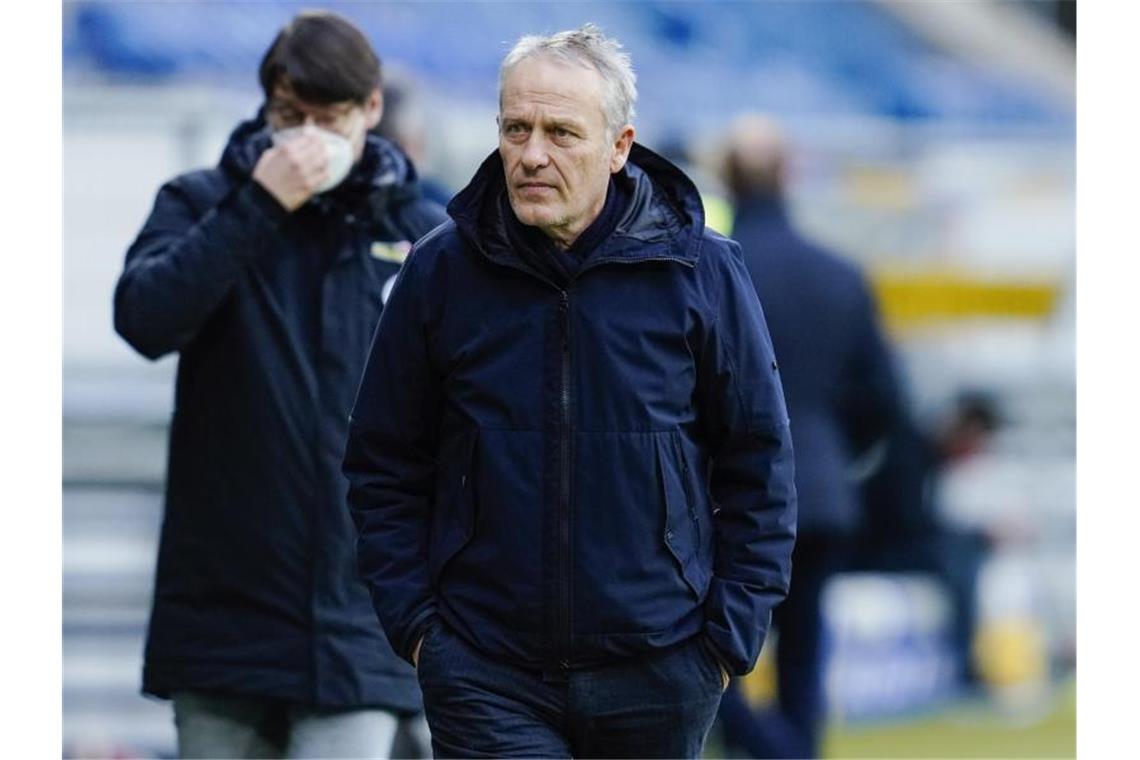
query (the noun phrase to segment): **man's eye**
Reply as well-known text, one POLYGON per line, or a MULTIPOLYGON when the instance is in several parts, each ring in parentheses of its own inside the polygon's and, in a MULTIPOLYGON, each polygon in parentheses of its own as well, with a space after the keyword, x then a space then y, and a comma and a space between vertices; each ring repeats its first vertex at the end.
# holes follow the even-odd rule
POLYGON ((283 108, 278 108, 276 111, 279 119, 288 123, 297 123, 303 120, 303 116, 300 112, 293 109, 283 108))
POLYGON ((513 123, 506 125, 505 130, 504 130, 506 134, 519 134, 524 133, 525 129, 524 125, 517 123, 513 123))

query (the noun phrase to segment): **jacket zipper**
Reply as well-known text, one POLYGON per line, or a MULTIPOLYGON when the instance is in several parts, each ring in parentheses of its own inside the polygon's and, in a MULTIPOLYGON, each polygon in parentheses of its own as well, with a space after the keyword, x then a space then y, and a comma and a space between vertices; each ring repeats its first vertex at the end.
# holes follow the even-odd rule
MULTIPOLYGON (((527 274, 557 290, 560 296, 561 358, 560 419, 560 437, 559 442, 560 474, 558 514, 557 581, 558 598, 554 612, 554 628, 557 639, 555 648, 559 669, 568 670, 571 664, 571 574, 570 540, 571 518, 570 447, 571 443, 570 410, 571 392, 570 387, 569 294, 565 286, 560 286, 542 274, 524 265, 487 255, 492 261, 527 274)), ((609 259, 591 262, 578 271, 577 277, 581 277, 588 270, 604 264, 633 264, 651 262, 674 262, 695 270, 695 263, 672 257, 647 257, 635 260, 609 259)))
POLYGON ((570 646, 571 634, 570 611, 571 606, 570 593, 571 564, 570 555, 570 398, 569 296, 567 290, 562 290, 560 304, 561 340, 560 453, 559 530, 559 571, 560 577, 557 629, 559 638, 558 647, 559 666, 564 670, 570 667, 570 646))

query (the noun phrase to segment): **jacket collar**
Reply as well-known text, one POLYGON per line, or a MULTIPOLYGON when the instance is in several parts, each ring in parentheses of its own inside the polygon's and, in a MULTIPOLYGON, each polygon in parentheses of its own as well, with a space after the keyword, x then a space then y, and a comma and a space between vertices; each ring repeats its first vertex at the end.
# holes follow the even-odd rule
MULTIPOLYGON (((646 261, 670 260, 694 267, 699 257, 705 216, 696 186, 675 165, 635 142, 626 165, 619 174, 618 181, 632 184, 631 198, 612 235, 600 245, 578 273, 605 263, 635 264, 646 261)), ((461 234, 483 255, 494 262, 534 273, 512 249, 499 201, 507 189, 500 156, 497 149, 485 159, 468 185, 453 198, 447 209, 461 234)))

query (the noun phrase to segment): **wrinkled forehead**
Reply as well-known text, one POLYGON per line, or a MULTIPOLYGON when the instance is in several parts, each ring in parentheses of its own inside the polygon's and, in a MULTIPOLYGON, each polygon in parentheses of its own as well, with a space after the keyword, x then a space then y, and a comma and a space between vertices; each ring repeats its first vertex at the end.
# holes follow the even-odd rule
POLYGON ((500 93, 500 114, 505 117, 533 109, 538 106, 589 119, 604 119, 605 99, 605 87, 600 73, 588 63, 562 59, 539 54, 518 62, 504 73, 500 93))

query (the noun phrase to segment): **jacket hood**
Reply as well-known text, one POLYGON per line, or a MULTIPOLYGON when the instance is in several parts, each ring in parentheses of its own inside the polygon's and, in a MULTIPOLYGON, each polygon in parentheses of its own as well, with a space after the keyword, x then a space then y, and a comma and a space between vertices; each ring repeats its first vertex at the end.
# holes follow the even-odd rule
MULTIPOLYGON (((409 158, 394 143, 368 132, 362 158, 355 163, 347 177, 336 187, 311 199, 310 203, 325 211, 337 209, 359 213, 372 212, 372 216, 381 217, 391 203, 420 196, 418 176, 409 158)), ((262 153, 272 145, 272 132, 260 110, 255 118, 240 123, 231 133, 219 164, 220 168, 232 177, 243 180, 249 177, 262 153)))
MULTIPOLYGON (((697 188, 681 170, 661 156, 635 142, 625 166, 614 178, 628 186, 630 199, 613 233, 590 257, 591 263, 603 261, 635 262, 643 260, 669 258, 693 266, 698 259, 705 222, 702 203, 697 188)), ((519 260, 510 245, 500 199, 507 191, 501 156, 496 148, 484 161, 469 184, 453 198, 447 209, 461 234, 487 258, 518 267, 519 260)))

